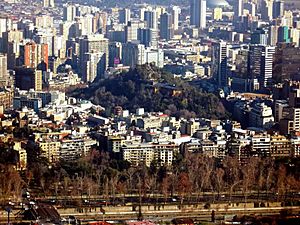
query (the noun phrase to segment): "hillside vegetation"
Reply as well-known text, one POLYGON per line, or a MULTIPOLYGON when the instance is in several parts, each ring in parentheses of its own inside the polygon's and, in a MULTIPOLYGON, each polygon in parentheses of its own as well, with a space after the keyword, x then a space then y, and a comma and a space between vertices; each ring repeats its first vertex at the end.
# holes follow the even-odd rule
POLYGON ((223 105, 215 95, 208 93, 204 93, 187 83, 179 79, 175 79, 171 74, 164 72, 153 66, 148 65, 144 65, 130 71, 99 82, 98 84, 85 89, 77 90, 72 94, 73 96, 92 100, 93 103, 98 104, 106 108, 108 113, 112 113, 115 106, 121 106, 125 109, 133 111, 141 107, 150 112, 153 111, 157 111, 164 112, 172 116, 195 117, 195 116, 207 118, 225 118, 225 111, 223 105))

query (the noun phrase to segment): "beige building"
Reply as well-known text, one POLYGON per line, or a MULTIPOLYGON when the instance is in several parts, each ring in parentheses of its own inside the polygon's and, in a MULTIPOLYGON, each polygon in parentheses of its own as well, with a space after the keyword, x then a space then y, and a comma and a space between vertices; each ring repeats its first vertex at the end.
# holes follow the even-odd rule
POLYGON ((46 140, 42 140, 36 142, 38 146, 41 150, 41 156, 47 158, 47 160, 51 163, 53 163, 59 160, 59 155, 60 151, 61 143, 60 141, 46 140))
POLYGON ((129 145, 129 144, 122 147, 121 150, 124 161, 125 160, 136 166, 142 163, 146 163, 144 164, 149 167, 153 161, 159 163, 162 167, 162 165, 171 166, 172 164, 174 153, 179 152, 179 146, 175 144, 145 144, 129 145))
POLYGON ((273 157, 290 157, 292 156, 292 152, 291 141, 284 136, 282 135, 274 135, 272 136, 271 137, 271 147, 270 156, 273 157))
POLYGON ((27 166, 27 153, 25 149, 23 148, 22 147, 22 143, 17 141, 15 143, 14 141, 14 145, 13 149, 19 153, 19 161, 17 167, 18 170, 25 170, 27 166))

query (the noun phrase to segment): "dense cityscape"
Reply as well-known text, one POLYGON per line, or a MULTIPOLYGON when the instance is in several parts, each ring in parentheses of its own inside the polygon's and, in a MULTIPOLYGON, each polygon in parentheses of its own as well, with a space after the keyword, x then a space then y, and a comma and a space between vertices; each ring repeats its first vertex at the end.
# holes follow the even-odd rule
POLYGON ((168 224, 194 225, 199 224, 238 224, 293 225, 300 224, 300 0, 122 0, 0 0, 0 224, 30 224, 145 225, 168 224))

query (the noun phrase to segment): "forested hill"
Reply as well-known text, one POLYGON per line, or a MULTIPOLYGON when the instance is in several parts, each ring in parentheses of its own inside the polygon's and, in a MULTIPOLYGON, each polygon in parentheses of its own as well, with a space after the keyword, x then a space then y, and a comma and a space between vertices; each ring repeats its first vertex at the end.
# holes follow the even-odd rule
POLYGON ((193 117, 195 116, 209 118, 225 118, 225 110, 222 104, 216 96, 208 93, 204 93, 182 80, 173 78, 173 76, 155 67, 148 65, 144 65, 130 71, 99 82, 98 84, 88 88, 77 90, 70 95, 84 99, 89 99, 96 104, 99 104, 107 109, 107 112, 113 112, 114 106, 121 106, 125 109, 133 111, 140 107, 145 108, 145 111, 157 111, 164 112, 173 116, 193 117))

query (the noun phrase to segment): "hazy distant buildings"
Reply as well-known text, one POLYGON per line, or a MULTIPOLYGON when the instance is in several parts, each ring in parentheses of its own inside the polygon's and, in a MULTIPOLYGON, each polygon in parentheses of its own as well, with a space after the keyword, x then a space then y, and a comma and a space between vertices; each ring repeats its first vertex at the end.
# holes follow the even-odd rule
POLYGON ((262 1, 261 10, 261 16, 263 20, 268 21, 272 20, 273 18, 273 0, 264 0, 262 1))
POLYGON ((66 21, 74 21, 76 16, 77 16, 76 13, 76 6, 72 4, 66 4, 65 6, 64 4, 63 11, 63 20, 66 21))

